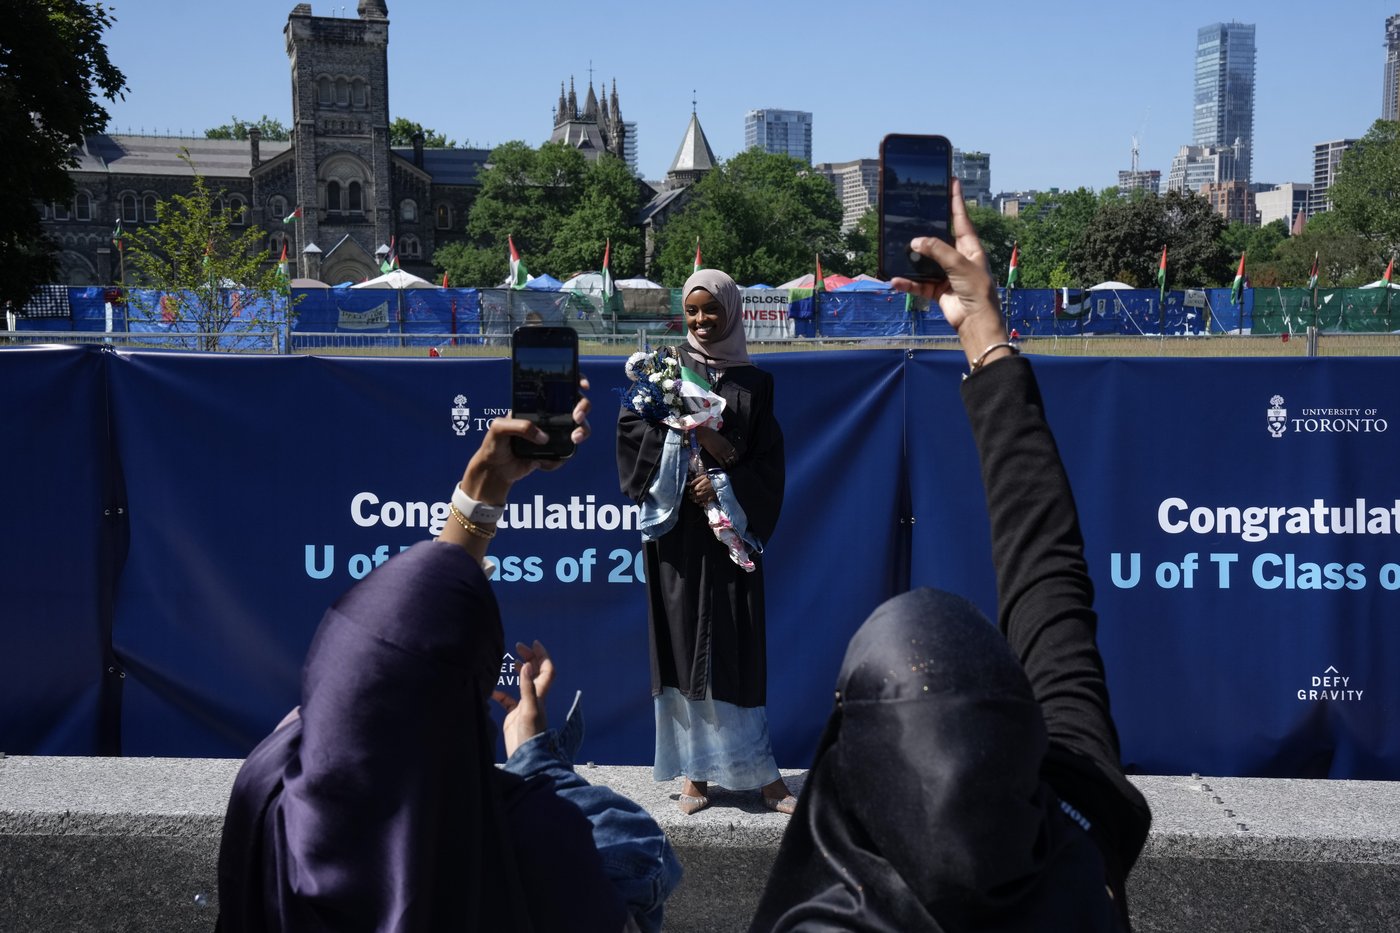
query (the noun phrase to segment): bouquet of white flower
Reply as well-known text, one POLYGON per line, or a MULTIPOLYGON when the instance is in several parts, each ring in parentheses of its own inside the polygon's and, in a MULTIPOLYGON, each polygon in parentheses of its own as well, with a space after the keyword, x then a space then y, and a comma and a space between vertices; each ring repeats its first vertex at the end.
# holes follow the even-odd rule
MULTIPOLYGON (((715 392, 703 376, 683 365, 676 350, 670 346, 631 354, 625 365, 625 373, 633 383, 621 393, 623 405, 652 423, 663 424, 686 433, 684 441, 688 449, 688 473, 692 478, 705 472, 695 437, 695 429, 704 426, 717 430, 721 429, 725 400, 715 392)), ((718 540, 726 546, 731 560, 745 571, 753 572, 754 566, 748 547, 717 499, 703 508, 707 523, 718 540)))

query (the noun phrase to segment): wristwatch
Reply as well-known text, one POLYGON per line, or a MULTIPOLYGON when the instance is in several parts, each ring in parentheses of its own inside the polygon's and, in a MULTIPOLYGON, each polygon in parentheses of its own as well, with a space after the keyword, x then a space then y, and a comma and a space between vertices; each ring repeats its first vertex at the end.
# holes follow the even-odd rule
POLYGON ((454 485, 451 502, 466 519, 475 523, 497 523, 502 516, 505 510, 505 504, 493 505, 480 502, 467 495, 458 484, 454 485))

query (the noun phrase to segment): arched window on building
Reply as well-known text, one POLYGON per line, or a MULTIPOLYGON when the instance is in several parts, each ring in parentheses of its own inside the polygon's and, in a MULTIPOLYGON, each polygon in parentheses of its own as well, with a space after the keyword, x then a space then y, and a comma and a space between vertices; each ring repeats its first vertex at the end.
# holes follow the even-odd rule
POLYGON ((417 237, 413 235, 405 235, 399 239, 399 250, 401 255, 406 258, 417 259, 421 258, 422 254, 421 246, 417 237))
POLYGON ((363 213, 364 208, 363 199, 363 190, 360 181, 350 181, 347 185, 347 210, 352 213, 363 213))
POLYGON ((246 202, 240 195, 233 195, 229 200, 229 209, 231 213, 231 224, 237 226, 244 226, 248 221, 248 210, 246 202))
POLYGON ((356 79, 353 83, 352 87, 353 97, 353 106, 358 109, 365 109, 368 105, 368 87, 365 81, 361 79, 356 79))
POLYGON ((279 195, 275 195, 268 199, 266 203, 267 207, 267 220, 274 220, 272 219, 280 220, 286 217, 289 212, 287 199, 279 195))
POLYGON ((146 194, 143 199, 142 203, 144 220, 149 223, 153 223, 157 221, 158 217, 158 198, 153 194, 146 194))
POLYGON ((444 204, 439 204, 436 210, 436 225, 438 229, 450 229, 452 224, 452 211, 450 205, 444 204))
POLYGON ((86 222, 92 220, 92 200, 90 195, 85 191, 80 190, 75 195, 75 208, 74 213, 76 220, 86 222))
POLYGON ((227 209, 227 205, 225 199, 221 196, 214 196, 211 200, 211 212, 215 215, 221 215, 225 213, 227 209))
POLYGON ((320 76, 317 81, 318 101, 323 104, 331 104, 333 101, 333 84, 332 79, 328 76, 320 76))
POLYGON ((404 199, 400 205, 400 220, 406 222, 417 222, 417 206, 415 201, 411 199, 404 199))
POLYGON ((328 212, 337 213, 341 212, 343 209, 341 198, 341 186, 339 182, 335 180, 331 180, 326 183, 325 190, 325 196, 326 200, 325 207, 328 212))
POLYGON ((120 199, 121 211, 120 219, 124 222, 133 224, 139 222, 138 205, 136 194, 128 192, 123 194, 120 199))
MULTIPOLYGON (((284 247, 288 247, 288 238, 286 234, 281 232, 277 232, 270 235, 269 240, 269 251, 274 261, 280 260, 284 247)), ((289 261, 295 258, 289 255, 289 261)))
POLYGON ((70 204, 65 201, 55 201, 52 205, 53 215, 54 219, 60 221, 66 221, 71 219, 71 215, 70 204))
POLYGON ((350 100, 349 83, 344 77, 336 79, 336 103, 341 106, 348 106, 350 100))

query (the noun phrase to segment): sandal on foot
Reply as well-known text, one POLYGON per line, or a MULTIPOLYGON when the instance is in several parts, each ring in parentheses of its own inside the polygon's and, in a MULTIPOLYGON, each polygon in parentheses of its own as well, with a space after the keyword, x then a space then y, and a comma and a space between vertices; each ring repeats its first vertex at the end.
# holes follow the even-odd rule
POLYGON ((707 808, 710 804, 708 797, 703 795, 697 796, 680 793, 678 796, 678 807, 685 815, 691 815, 707 808))
POLYGON ((797 798, 790 794, 780 798, 763 796, 763 801, 766 808, 779 813, 790 815, 794 813, 797 805, 797 798))

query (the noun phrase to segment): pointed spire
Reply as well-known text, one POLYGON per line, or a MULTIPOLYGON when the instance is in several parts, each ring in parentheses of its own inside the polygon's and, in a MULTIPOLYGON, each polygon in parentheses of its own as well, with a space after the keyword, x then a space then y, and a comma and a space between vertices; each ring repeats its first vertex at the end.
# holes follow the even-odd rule
POLYGON ((567 119, 572 119, 576 118, 578 109, 577 98, 575 91, 573 76, 570 76, 569 89, 567 101, 567 119))
POLYGON ((620 120, 620 104, 619 106, 615 77, 612 81, 611 100, 611 108, 615 119, 620 120))
POLYGON ((561 80, 560 92, 555 115, 555 126, 560 125, 566 121, 566 99, 565 95, 564 82, 561 80))
POLYGON ((693 112, 679 148, 667 174, 690 172, 704 172, 713 168, 716 160, 698 120, 698 116, 693 112))
POLYGON ((598 102, 591 79, 590 80, 584 107, 584 115, 585 119, 597 120, 599 108, 598 102))

